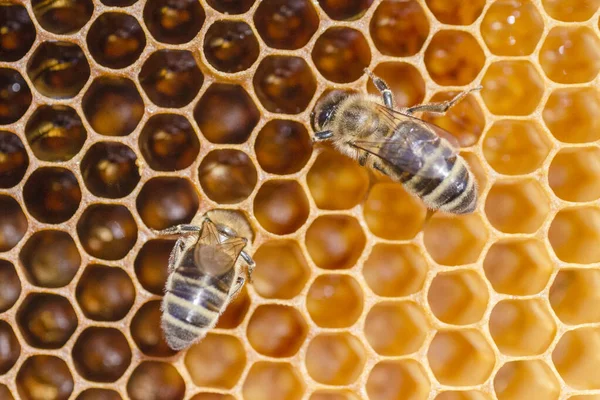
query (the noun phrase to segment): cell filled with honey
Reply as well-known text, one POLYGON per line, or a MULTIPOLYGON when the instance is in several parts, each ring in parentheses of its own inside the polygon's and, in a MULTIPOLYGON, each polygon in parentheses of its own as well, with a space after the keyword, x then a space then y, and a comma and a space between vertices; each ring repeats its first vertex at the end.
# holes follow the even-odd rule
POLYGON ((221 150, 215 150, 207 154, 203 159, 199 166, 198 175, 201 187, 206 195, 212 200, 222 204, 233 204, 238 203, 248 198, 256 186, 258 177, 256 169, 252 161, 247 154, 241 151, 232 149, 225 149, 221 150))
POLYGON ((243 71, 251 67, 258 57, 260 51, 258 42, 250 26, 243 22, 222 20, 212 23, 205 35, 203 49, 204 55, 210 64, 219 71, 229 73, 235 73, 243 71))
POLYGON ((13 62, 22 58, 29 51, 35 40, 36 36, 36 30, 25 7, 20 4, 9 2, 5 2, 0 7, 0 61, 13 62))
POLYGON ((32 5, 34 14, 39 24, 46 30, 54 34, 63 35, 71 34, 80 30, 91 19, 94 9, 94 5, 92 0, 69 0, 65 1, 57 0, 32 0, 32 5))
POLYGON ((13 307, 13 306, 17 301, 20 296, 22 289, 21 283, 19 277, 13 264, 6 260, 0 258, 0 312, 5 312, 13 307))
POLYGON ((27 219, 20 206, 14 198, 7 195, 0 194, 0 251, 3 252, 10 250, 19 243, 25 234, 29 225, 27 219))
POLYGON ((32 96, 30 89, 20 73, 14 69, 8 68, 0 68, 0 125, 6 125, 11 124, 19 120, 25 113, 31 104, 32 96))
POLYGON ((281 175, 296 173, 304 167, 310 158, 312 153, 312 141, 306 128, 301 124, 295 121, 278 119, 269 121, 260 131, 255 141, 255 151, 258 162, 263 170, 270 173, 281 175))
POLYGON ((52 397, 57 400, 65 400, 69 399, 73 391, 74 385, 74 379, 72 373, 66 363, 61 358, 51 355, 32 355, 21 365, 16 377, 16 385, 19 396, 25 399, 34 399, 38 397, 40 393, 52 393, 52 397))
POLYGON ((175 367, 167 363, 156 361, 143 361, 134 369, 129 378, 127 384, 127 392, 131 399, 136 400, 146 399, 159 391, 167 398, 175 400, 183 400, 185 392, 185 382, 175 367))
POLYGON ((132 337, 139 349, 145 354, 152 357, 168 357, 174 355, 176 352, 169 348, 165 340, 161 325, 161 301, 155 300, 142 305, 137 311, 132 320, 130 327, 132 337))
POLYGON ((200 3, 194 0, 154 0, 146 2, 143 12, 143 19, 150 33, 157 41, 169 44, 181 44, 186 43, 193 39, 199 32, 205 20, 205 13, 200 3))
POLYGON ((70 219, 75 213, 79 207, 82 195, 81 189, 75 175, 70 171, 64 168, 58 167, 47 167, 37 169, 27 180, 23 188, 23 195, 25 204, 28 210, 34 218, 41 222, 53 224, 57 224, 62 223, 70 219))
POLYGON ((1 320, 0 323, 0 341, 3 345, 3 350, 0 354, 0 375, 3 375, 10 371, 17 361, 21 352, 21 346, 11 326, 8 322, 1 320))
MULTIPOLYGON (((393 94, 396 107, 406 107, 416 105, 422 103, 425 97, 425 82, 421 72, 411 64, 403 62, 383 62, 376 66, 373 73, 385 81, 388 85, 393 94)), ((367 82, 367 91, 371 94, 379 95, 379 91, 374 86, 370 78, 367 82)))
POLYGON ((29 164, 29 157, 19 136, 11 132, 0 130, 0 188, 6 189, 15 186, 21 181, 24 176, 29 164))
POLYGON ((290 234, 299 229, 305 222, 309 214, 309 204, 305 194, 302 188, 297 182, 289 180, 270 180, 262 184, 254 199, 254 214, 260 225, 269 232, 280 235, 290 234))
POLYGON ((90 327, 82 332, 73 346, 73 359, 75 367, 78 373, 86 379, 97 382, 113 382, 120 378, 128 367, 131 361, 132 356, 130 347, 124 335, 118 330, 114 328, 94 327, 90 327))
POLYGON ((254 14, 254 24, 258 32, 267 45, 272 48, 279 49, 297 49, 306 45, 316 31, 319 24, 319 18, 311 2, 307 0, 268 0, 261 1, 254 14))

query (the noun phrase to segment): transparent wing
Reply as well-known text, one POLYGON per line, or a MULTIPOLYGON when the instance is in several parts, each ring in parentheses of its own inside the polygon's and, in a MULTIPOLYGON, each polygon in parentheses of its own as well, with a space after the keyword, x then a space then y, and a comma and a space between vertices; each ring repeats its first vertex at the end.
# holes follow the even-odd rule
POLYGON ((231 269, 238 258, 246 243, 245 238, 230 238, 219 244, 208 244, 200 242, 196 245, 194 252, 195 262, 199 269, 205 273, 214 276, 222 275, 231 269))

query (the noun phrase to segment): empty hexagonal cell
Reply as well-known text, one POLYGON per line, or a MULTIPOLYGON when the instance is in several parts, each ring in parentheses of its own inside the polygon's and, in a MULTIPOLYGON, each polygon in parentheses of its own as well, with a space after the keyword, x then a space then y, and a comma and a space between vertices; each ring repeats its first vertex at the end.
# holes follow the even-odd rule
POLYGON ((488 237, 488 233, 479 216, 475 214, 457 217, 446 215, 439 215, 432 218, 425 227, 424 234, 424 241, 426 249, 435 262, 444 265, 460 265, 473 263, 477 261, 488 237))
POLYGON ((583 202, 595 200, 600 198, 600 165, 596 162, 600 157, 600 149, 593 147, 581 148, 564 149, 557 153, 550 166, 548 176, 549 184, 555 195, 564 200, 576 202, 583 202))
POLYGON ((276 119, 268 121, 262 129, 255 140, 255 149, 256 157, 262 169, 267 172, 280 175, 292 174, 301 170, 306 164, 310 158, 312 153, 312 141, 306 128, 298 122, 289 120, 276 119))
POLYGON ((492 187, 489 192, 486 200, 485 209, 486 217, 495 228, 506 233, 532 233, 538 230, 546 218, 550 209, 549 199, 540 185, 536 180, 513 180, 497 181, 492 187))
POLYGON ((309 399, 310 400, 357 400, 359 399, 356 394, 351 391, 347 390, 318 390, 313 392, 309 399))
POLYGON ((567 385, 575 389, 588 390, 596 390, 600 388, 600 376, 596 373, 600 365, 600 329, 591 327, 589 328, 581 328, 569 331, 564 334, 556 346, 552 354, 552 360, 558 372, 567 385))
POLYGON ((558 0, 542 0, 542 4, 547 14, 553 18, 561 21, 572 22, 587 21, 595 13, 599 6, 596 1, 581 0, 577 0, 569 2, 565 2, 558 0))
POLYGON ((12 328, 8 322, 0 320, 0 342, 2 345, 2 350, 0 353, 0 375, 6 374, 16 363, 21 353, 21 347, 15 334, 12 328))
POLYGON ((258 177, 256 169, 252 161, 248 155, 240 150, 230 149, 221 149, 219 150, 214 150, 204 156, 198 170, 200 184, 207 197, 220 204, 233 204, 241 202, 250 196, 256 185, 258 177))
POLYGON ((220 316, 216 326, 217 329, 233 329, 238 327, 243 321, 250 307, 251 301, 246 287, 243 287, 235 299, 228 304, 223 314, 220 316))
POLYGON ((579 263, 586 264, 600 262, 600 248, 596 245, 600 239, 600 209, 593 207, 581 207, 564 209, 558 212, 551 224, 548 234, 549 241, 557 257, 563 261, 571 263, 579 263))
POLYGON ((198 195, 194 187, 187 179, 171 177, 158 177, 152 179, 145 183, 136 200, 137 211, 145 224, 152 229, 161 230, 176 225, 190 222, 198 211, 199 201, 198 195))
POLYGON ((291 56, 268 56, 261 61, 254 75, 253 84, 256 95, 264 107, 271 112, 290 114, 297 114, 305 110, 312 98, 316 90, 316 81, 310 68, 303 58, 291 56))
POLYGON ((426 4, 437 20, 445 24, 456 25, 471 25, 481 14, 485 4, 485 0, 478 0, 467 2, 460 0, 425 0, 426 4))
POLYGON ((190 41, 198 34, 205 20, 205 13, 200 3, 194 0, 155 0, 146 2, 143 12, 143 19, 146 26, 151 34, 157 41, 169 44, 182 44, 190 41))
POLYGON ((213 8, 222 13, 227 14, 242 14, 248 11, 251 7, 254 4, 255 0, 207 0, 207 3, 213 8))
MULTIPOLYGON (((382 62, 373 71, 374 74, 384 80, 388 85, 394 96, 394 102, 396 107, 406 107, 422 103, 425 96, 425 82, 418 69, 410 64, 402 62, 382 62)), ((380 93, 375 87, 371 79, 367 80, 367 91, 372 94, 380 97, 380 93)))
POLYGON ((367 10, 373 2, 373 0, 355 0, 347 1, 325 0, 319 0, 318 2, 320 6, 331 19, 336 20, 355 20, 360 18, 367 10))
POLYGON ((260 114, 247 92, 239 85, 219 83, 214 83, 207 89, 194 110, 194 117, 203 135, 212 143, 225 144, 237 144, 246 142, 260 118, 260 114), (226 114, 222 110, 227 110, 226 114))
POLYGON ((563 88, 553 91, 544 107, 542 116, 545 123, 556 138, 561 141, 571 143, 593 142, 600 139, 600 123, 596 117, 600 111, 600 93, 597 89, 590 87, 583 87, 581 88, 563 88))
POLYGON ((296 231, 305 223, 309 213, 309 204, 305 194, 302 188, 296 181, 288 180, 271 180, 263 183, 255 197, 254 202, 254 215, 262 227, 269 232, 280 235, 290 234, 296 231))
POLYGON ((531 114, 536 108, 540 101, 543 91, 544 84, 542 79, 532 64, 528 61, 517 61, 505 60, 492 63, 488 68, 482 80, 482 87, 481 96, 490 112, 497 115, 512 115, 521 116, 531 114))
POLYGON ((514 400, 539 399, 558 400, 561 390, 560 384, 546 363, 540 360, 524 360, 520 361, 509 362, 503 365, 497 373, 494 379, 494 390, 498 400, 514 400))
POLYGON ((600 322, 600 310, 596 307, 590 307, 591 304, 595 304, 600 298, 600 294, 596 288, 600 285, 600 271, 591 269, 562 269, 557 274, 549 292, 549 301, 556 315, 563 323, 575 325, 589 323, 600 322))
POLYGON ((94 264, 87 267, 80 279, 76 291, 76 295, 77 301, 86 317, 93 320, 102 321, 117 321, 125 317, 133 305, 135 298, 135 288, 129 276, 123 269, 116 267, 112 267, 94 264), (102 281, 101 285, 97 284, 102 281))
POLYGON ((430 383, 423 367, 418 362, 408 359, 407 360, 389 361, 381 361, 374 366, 369 375, 366 385, 366 389, 370 400, 398 400, 402 399, 417 400, 423 400, 427 399, 430 391, 430 383))
POLYGON ((27 219, 16 200, 9 196, 0 194, 0 253, 11 249, 22 239, 26 232, 28 227, 27 219))
POLYGON ((77 232, 82 245, 88 254, 94 257, 110 260, 118 260, 126 256, 137 240, 137 226, 130 212, 126 207, 121 205, 99 204, 94 204, 87 207, 77 224, 77 232))
POLYGON ((203 393, 198 393, 191 398, 190 400, 236 400, 236 398, 231 395, 227 394, 218 393, 212 392, 201 392, 203 393))
POLYGON ((483 316, 486 310, 489 297, 487 286, 479 274, 474 271, 468 270, 457 270, 459 271, 445 272, 438 273, 434 278, 429 288, 428 299, 429 306, 434 315, 442 322, 455 325, 466 325, 478 322, 483 316))
POLYGON ((146 355, 153 357, 168 357, 174 355, 176 352, 169 348, 165 339, 161 326, 161 319, 162 313, 160 300, 154 300, 146 303, 138 309, 130 324, 131 335, 139 349, 146 355))
POLYGON ((27 73, 37 91, 47 97, 58 99, 72 98, 78 94, 89 79, 90 73, 90 67, 83 50, 77 45, 70 42, 60 41, 52 42, 48 41, 42 43, 35 51, 29 60, 27 67, 27 73))
POLYGON ((91 388, 83 391, 76 397, 76 400, 123 400, 119 393, 115 391, 110 389, 95 388, 91 388))
POLYGON ((251 28, 247 23, 240 21, 236 21, 221 20, 212 23, 204 36, 203 47, 203 53, 209 63, 220 72, 233 73, 244 71, 251 67, 258 58, 260 48, 257 40, 251 28))
POLYGON ((21 283, 14 266, 12 263, 6 260, 0 259, 0 314, 12 308, 18 299, 21 293, 21 283))
POLYGON ((73 377, 66 363, 61 358, 50 355, 33 355, 26 360, 21 366, 16 378, 16 385, 19 396, 23 399, 39 399, 42 395, 40 393, 51 394, 52 398, 56 400, 66 400, 70 398, 74 387, 73 377))
POLYGON ((547 77, 558 83, 581 83, 588 82, 594 79, 600 70, 600 40, 595 32, 586 26, 561 26, 552 28, 545 38, 544 42, 540 50, 539 62, 547 77))
POLYGON ((344 215, 324 215, 319 217, 311 224, 306 233, 306 244, 308 252, 315 263, 318 267, 326 269, 343 269, 352 268, 362 253, 366 242, 366 237, 360 225, 356 219, 352 217, 344 215))
POLYGON ((267 0, 260 2, 254 14, 254 25, 267 46, 278 49, 298 49, 306 45, 319 26, 319 17, 310 1, 306 0, 267 0))
POLYGON ((56 167, 45 167, 36 169, 29 177, 26 182, 23 189, 23 196, 25 204, 30 214, 40 222, 52 224, 57 224, 62 223, 70 219, 75 213, 79 207, 82 194, 77 180, 72 172, 68 169, 56 167))
POLYGON ((72 356, 75 367, 80 375, 88 380, 99 382, 114 382, 122 376, 131 363, 132 354, 128 343, 124 335, 118 330, 114 328, 96 327, 92 327, 86 329, 81 333, 73 347, 73 352, 72 356))
POLYGON ((6 2, 0 6, 0 61, 11 62, 21 59, 29 51, 35 40, 36 36, 36 31, 34 26, 25 7, 19 3, 6 2))
POLYGON ((13 123, 19 120, 25 113, 31 104, 32 96, 30 89, 20 73, 18 71, 8 68, 0 68, 0 125, 5 125, 13 123))
POLYGON ((418 247, 411 245, 403 245, 385 244, 381 243, 373 246, 371 253, 365 262, 363 268, 363 273, 365 280, 373 292, 379 296, 388 297, 400 297, 409 295, 419 291, 422 287, 428 267, 426 261, 423 257, 418 247))
POLYGON ((159 393, 166 398, 174 400, 183 400, 185 393, 185 382, 175 367, 168 363, 153 361, 142 361, 135 369, 128 380, 127 387, 127 392, 132 400, 145 400, 159 393))
POLYGON ((146 94, 153 103, 161 107, 179 108, 188 105, 195 97, 198 93, 204 81, 204 77, 197 65, 194 57, 191 52, 184 50, 160 50, 153 53, 144 63, 139 74, 139 80, 146 94))
POLYGON ((355 279, 348 275, 330 274, 318 276, 311 286, 307 294, 306 301, 306 307, 311 318, 318 326, 326 328, 344 328, 353 325, 358 319, 362 313, 363 307, 363 296, 361 287, 355 279), (340 312, 343 308, 344 312, 340 312))
POLYGON ((466 386, 483 384, 489 377, 494 367, 495 356, 489 344, 479 331, 473 330, 440 330, 436 334, 430 345, 427 356, 431 370, 439 382, 444 385, 455 386, 466 386))
POLYGON ((488 164, 499 173, 509 175, 515 175, 531 173, 541 166, 550 151, 552 144, 536 122, 524 120, 500 120, 495 122, 486 133, 483 143, 483 153, 488 164))
POLYGON ((77 316, 70 302, 64 297, 55 294, 43 293, 34 293, 28 295, 20 306, 16 318, 20 329, 26 341, 32 346, 44 349, 58 349, 65 345, 75 331, 78 324, 77 316))
POLYGON ((369 46, 361 32, 350 28, 342 27, 333 27, 321 34, 317 40, 312 51, 312 57, 316 67, 325 78, 336 83, 346 83, 355 81, 363 75, 363 70, 370 64, 371 58, 369 46))
POLYGON ((82 100, 82 105, 85 116, 94 130, 102 135, 113 136, 125 136, 130 134, 137 126, 143 115, 145 106, 133 82, 126 78, 107 76, 96 78, 87 91, 82 100))
MULTIPOLYGON (((21 181, 25 174, 29 164, 29 158, 21 140, 16 134, 8 131, 0 131, 0 188, 4 189, 13 187, 21 181)), ((1 5, 0 10, 1 13, 1 5)))
POLYGON ((158 239, 147 241, 139 251, 134 263, 134 267, 137 278, 143 288, 153 294, 160 295, 164 293, 165 284, 168 277, 168 262, 170 254, 175 244, 175 240, 169 240, 158 239))
POLYGON ((70 34, 78 31, 91 19, 94 9, 93 0, 72 0, 62 1, 32 0, 33 11, 38 22, 45 30, 55 34, 70 34))
POLYGON ((268 398, 284 400, 299 400, 303 397, 304 387, 301 379, 292 365, 287 363, 259 361, 253 364, 248 373, 242 389, 243 398, 246 400, 260 400, 268 398))
POLYGON ((317 382, 330 385, 347 385, 355 382, 362 372, 364 364, 365 358, 364 350, 359 340, 355 337, 346 333, 335 333, 331 334, 321 334, 315 337, 310 343, 306 351, 305 361, 308 374, 317 382))
POLYGON ((481 24, 481 34, 486 44, 492 53, 503 56, 521 56, 531 54, 534 50, 542 35, 543 30, 544 20, 535 6, 530 0, 501 0, 493 3, 487 11, 485 16, 481 24))
POLYGON ((262 305, 257 308, 250 318, 247 330, 247 337, 249 342, 256 351, 264 355, 272 357, 289 357, 294 355, 298 350, 304 341, 308 329, 303 317, 298 310, 292 307, 273 304, 268 305, 262 305))
POLYGON ((235 336, 224 335, 213 333, 209 333, 204 339, 190 348, 185 355, 185 365, 195 385, 205 387, 209 387, 223 389, 230 389, 237 383, 244 369, 246 362, 246 356, 244 348, 241 342, 235 336))

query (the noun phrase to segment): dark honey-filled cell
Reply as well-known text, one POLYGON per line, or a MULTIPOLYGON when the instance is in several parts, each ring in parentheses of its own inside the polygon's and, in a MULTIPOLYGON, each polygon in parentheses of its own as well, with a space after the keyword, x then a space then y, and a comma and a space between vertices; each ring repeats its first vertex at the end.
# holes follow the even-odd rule
MULTIPOLYGON (((388 85, 394 96, 394 102, 396 107, 407 107, 423 103, 425 96, 425 82, 420 71, 411 64, 403 62, 384 62, 377 65, 373 71, 374 74, 385 81, 388 85)), ((371 79, 367 79, 367 90, 370 94, 381 96, 380 92, 376 89, 371 79)))
POLYGON ((211 7, 220 12, 226 14, 242 14, 248 11, 251 7, 254 4, 255 0, 207 0, 207 2, 211 7))
POLYGON ((77 45, 70 42, 57 41, 53 42, 48 41, 43 43, 38 47, 30 58, 27 67, 27 73, 37 91, 47 97, 55 99, 62 99, 71 98, 77 95, 86 83, 90 75, 90 66, 82 49, 77 45))
POLYGON ((185 383, 175 367, 167 363, 155 361, 144 361, 138 365, 131 375, 127 383, 127 392, 132 400, 146 400, 154 397, 157 393, 161 394, 162 398, 173 400, 183 400, 185 393, 185 383))
POLYGON ((87 43, 88 49, 93 58, 101 65, 110 68, 117 69, 124 68, 134 63, 142 53, 146 44, 145 34, 135 17, 124 13, 116 12, 106 12, 95 19, 90 28, 87 34, 87 43))
POLYGON ((361 315, 363 308, 363 296, 359 283, 353 278, 347 275, 329 274, 318 276, 310 287, 306 296, 306 307, 311 318, 319 327, 326 328, 345 328, 349 327, 355 323, 361 315), (339 312, 342 308, 344 312, 339 312))
POLYGON ((257 60, 259 53, 259 44, 250 26, 246 22, 221 20, 213 22, 204 36, 203 47, 203 53, 210 64, 215 68, 221 72, 234 73, 243 71, 251 67, 253 63, 257 60))
POLYGON ((16 317, 20 330, 28 344, 37 348, 48 349, 58 349, 65 345, 75 331, 78 324, 77 317, 73 308, 69 301, 64 297, 54 294, 35 293, 28 295, 20 306, 16 317))
POLYGON ((200 30, 205 20, 205 13, 200 3, 195 0, 151 0, 146 2, 143 13, 143 20, 152 36, 158 41, 169 44, 182 44, 188 42, 194 38, 200 30))
POLYGON ((259 361, 253 364, 249 371, 242 388, 242 392, 244 400, 260 400, 267 399, 290 400, 298 400, 302 399, 305 388, 303 382, 292 365, 288 363, 278 362, 259 361))
POLYGON ((308 132, 303 125, 295 121, 283 120, 278 119, 271 120, 262 128, 257 137, 254 144, 257 159, 262 169, 267 172, 280 175, 291 174, 297 172, 303 168, 311 157, 312 151, 312 142, 308 132))
POLYGON ((38 108, 28 120, 25 129, 25 134, 30 147, 37 159, 45 161, 65 161, 69 160, 79 152, 83 146, 87 137, 87 133, 79 116, 75 110, 69 106, 56 104, 57 105, 45 105, 38 108))
POLYGON ((137 158, 133 150, 122 144, 114 142, 97 142, 87 152, 81 163, 81 172, 86 186, 91 193, 98 197, 111 198, 121 198, 128 195, 133 191, 140 179, 137 158))
POLYGON ((316 81, 310 68, 303 58, 292 56, 268 56, 262 60, 257 69, 253 79, 254 89, 259 100, 266 109, 271 112, 289 114, 297 114, 305 110, 312 98, 316 90, 316 81))
POLYGON ((94 327, 86 329, 81 333, 73 347, 72 356, 76 370, 83 377, 88 380, 99 382, 113 382, 120 378, 131 363, 132 354, 128 343, 124 335, 118 330, 114 328, 94 327))
POLYGON ((33 9, 35 16, 42 28, 54 34, 70 34, 78 31, 91 19, 94 9, 93 0, 32 0, 33 9))
POLYGON ((136 204, 138 212, 144 223, 150 228, 160 230, 176 225, 191 222, 198 209, 199 203, 198 195, 195 189, 189 181, 183 178, 165 177, 159 177, 152 179, 145 184, 137 197, 136 204))
POLYGON ((318 267, 326 269, 343 269, 352 268, 362 253, 366 242, 366 237, 360 225, 356 219, 350 216, 342 215, 323 215, 314 220, 306 233, 306 245, 309 254, 318 267))
POLYGON ((26 182, 23 189, 23 196, 25 204, 30 214, 39 221, 44 223, 57 224, 64 222, 70 219, 78 209, 81 199, 81 190, 77 181, 73 173, 68 169, 56 167, 46 167, 36 169, 26 182))
POLYGON ((0 398, 8 400, 14 400, 14 398, 12 394, 6 385, 2 384, 0 384, 0 398))
POLYGON ((121 7, 126 7, 132 5, 138 1, 139 0, 100 0, 102 3, 108 6, 121 7))
POLYGON ((199 91, 205 78, 199 69, 191 52, 183 50, 159 50, 151 55, 144 63, 139 74, 139 80, 143 88, 147 95, 153 103, 161 107, 177 108, 184 107, 192 101, 199 91))
POLYGON ((130 327, 132 337, 139 349, 145 354, 152 357, 168 357, 177 353, 169 348, 164 338, 161 326, 161 300, 153 300, 143 305, 136 313, 131 322, 130 327))
POLYGON ((27 219, 20 206, 14 198, 0 194, 0 253, 11 249, 22 239, 26 232, 28 227, 27 219))
POLYGON ((21 283, 14 266, 12 263, 6 260, 0 259, 0 314, 12 308, 18 299, 21 293, 21 283))
POLYGON ((27 11, 23 5, 11 2, 3 2, 0 6, 0 61, 11 62, 19 60, 28 52, 36 38, 36 31, 27 11))
POLYGON ((24 176, 29 164, 29 158, 21 140, 17 135, 11 132, 0 130, 0 189, 10 188, 18 184, 24 176))
POLYGON ((310 206, 307 198, 302 188, 296 181, 288 180, 271 180, 263 183, 255 197, 254 202, 254 215, 262 227, 269 232, 279 235, 283 235, 292 233, 299 229, 307 220, 310 210, 310 206))
POLYGON ((360 18, 367 10, 373 2, 373 0, 318 0, 319 5, 332 20, 354 20, 360 18))
POLYGON ((244 286, 234 300, 228 304, 226 309, 220 317, 215 328, 218 329, 233 329, 238 327, 243 321, 250 307, 251 303, 250 297, 246 288, 244 286))
POLYGON ((470 25, 479 17, 485 5, 485 0, 475 0, 466 2, 462 0, 426 0, 427 6, 434 15, 436 19, 445 24, 456 25, 470 25))
POLYGON ((288 357, 293 356, 304 342, 308 328, 304 319, 297 309, 292 307, 272 304, 259 306, 252 315, 249 321, 246 336, 249 342, 254 349, 261 354, 271 357, 288 357))
POLYGON ((333 27, 321 34, 315 43, 312 53, 312 58, 319 72, 327 79, 336 83, 344 83, 353 82, 363 75, 363 71, 370 63, 371 59, 371 55, 368 43, 362 34, 358 31, 350 28, 342 27, 333 27))
POLYGON ((310 1, 306 0, 262 0, 254 14, 254 24, 259 34, 267 45, 272 48, 293 50, 298 49, 306 45, 319 26, 319 17, 310 1))
POLYGON ((119 393, 113 390, 109 389, 94 388, 90 388, 85 390, 79 394, 76 398, 76 400, 123 400, 119 393))
POLYGON ((257 174, 256 169, 248 155, 242 151, 231 149, 223 149, 221 150, 214 150, 206 155, 203 159, 198 171, 200 184, 205 194, 212 200, 220 204, 231 204, 238 203, 244 200, 252 193, 257 182, 257 174))
POLYGON ((153 294, 159 295, 163 295, 168 273, 168 262, 170 254, 173 249, 175 244, 175 240, 170 240, 157 239, 150 240, 144 244, 138 253, 134 263, 134 267, 137 278, 143 288, 153 294))
POLYGON ((0 342, 2 345, 2 349, 0 352, 0 375, 6 374, 15 364, 19 357, 21 352, 21 347, 10 324, 4 320, 0 320, 0 342))
POLYGON ((86 317, 93 320, 102 321, 117 321, 125 317, 133 305, 135 298, 135 288, 131 279, 123 269, 94 264, 87 267, 80 279, 75 292, 77 301, 86 317))
POLYGON ((0 125, 5 125, 13 123, 20 119, 25 113, 31 104, 32 98, 32 94, 27 84, 19 72, 10 68, 0 68, 0 125))
POLYGON ((70 398, 74 387, 73 377, 66 363, 59 357, 48 355, 33 355, 24 362, 19 371, 16 377, 16 386, 20 397, 24 400, 38 400, 50 392, 52 400, 66 400, 70 398))
POLYGON ((86 118, 94 130, 100 134, 110 136, 124 136, 128 135, 136 128, 144 113, 144 103, 133 82, 130 79, 113 76, 103 76, 99 78, 96 78, 85 94, 82 100, 82 107, 86 118))

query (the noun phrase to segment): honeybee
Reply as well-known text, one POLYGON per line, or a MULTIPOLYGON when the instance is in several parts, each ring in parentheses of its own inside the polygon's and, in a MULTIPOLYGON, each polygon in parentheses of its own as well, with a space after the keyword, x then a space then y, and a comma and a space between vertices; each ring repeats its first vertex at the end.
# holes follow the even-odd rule
POLYGON ((413 116, 414 112, 429 112, 443 114, 472 91, 480 90, 481 86, 462 92, 449 101, 439 103, 425 104, 403 109, 394 109, 392 92, 384 81, 369 71, 365 70, 382 96, 350 94, 337 91, 331 92, 317 104, 311 116, 312 127, 315 131, 314 141, 330 140, 337 150, 357 160, 359 164, 376 170, 403 184, 408 191, 421 199, 430 210, 437 210, 457 214, 465 214, 473 212, 477 205, 477 188, 475 179, 466 162, 458 153, 452 136, 441 128, 413 116))
POLYGON ((253 231, 243 216, 233 211, 223 210, 212 210, 203 215, 197 215, 190 224, 179 225, 157 232, 160 235, 179 235, 169 259, 169 274, 162 303, 161 325, 167 344, 174 350, 181 350, 202 339, 210 329, 214 327, 222 313, 239 292, 246 280, 250 280, 255 264, 248 252, 252 247, 253 231))

